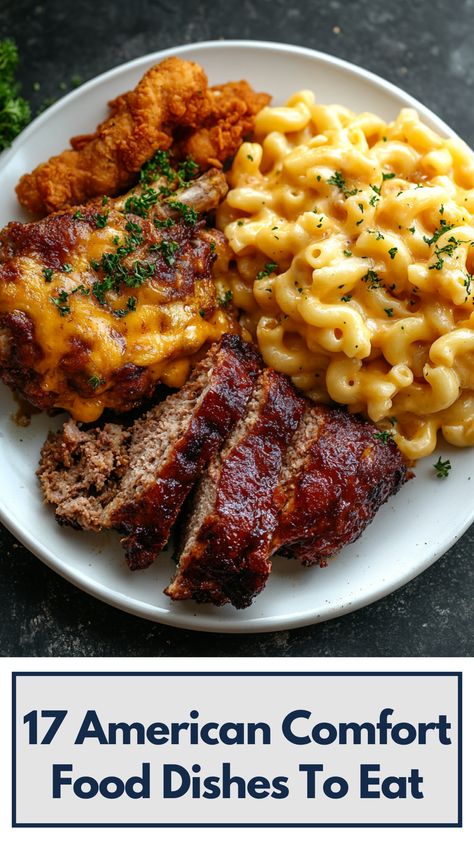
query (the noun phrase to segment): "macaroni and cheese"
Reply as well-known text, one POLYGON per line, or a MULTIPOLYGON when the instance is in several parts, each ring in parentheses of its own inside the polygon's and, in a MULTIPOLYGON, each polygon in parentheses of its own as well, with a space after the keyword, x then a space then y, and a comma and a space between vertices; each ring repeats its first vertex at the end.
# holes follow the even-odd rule
POLYGON ((409 460, 426 455, 435 449, 438 429, 454 446, 474 445, 474 156, 458 138, 443 139, 420 121, 415 111, 405 108, 391 124, 370 113, 356 114, 339 105, 318 105, 310 90, 294 94, 285 107, 265 107, 256 118, 255 141, 241 145, 229 174, 231 188, 218 213, 218 226, 225 232, 233 253, 227 276, 235 305, 243 311, 243 325, 256 338, 266 363, 291 376, 294 384, 317 401, 336 402, 365 415, 391 434, 409 460))

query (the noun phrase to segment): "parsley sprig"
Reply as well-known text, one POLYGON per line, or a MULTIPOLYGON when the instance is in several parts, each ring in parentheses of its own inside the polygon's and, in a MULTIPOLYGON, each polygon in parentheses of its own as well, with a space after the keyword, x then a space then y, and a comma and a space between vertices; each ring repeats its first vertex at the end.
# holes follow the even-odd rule
POLYGON ((278 267, 277 263, 270 262, 265 264, 264 268, 256 275, 256 279, 259 280, 272 274, 278 267))
POLYGON ((31 117, 30 108, 26 100, 19 95, 19 84, 15 78, 15 73, 19 60, 18 51, 15 43, 11 38, 0 41, 0 152, 9 146, 14 139, 28 123, 31 117))
POLYGON ((359 192, 357 188, 352 189, 352 190, 346 187, 346 183, 341 171, 335 171, 334 175, 327 180, 327 184, 332 185, 338 187, 346 198, 350 196, 355 195, 359 192))
POLYGON ((433 466, 436 472, 436 478, 447 478, 448 474, 452 467, 449 459, 443 460, 440 456, 437 461, 433 466))

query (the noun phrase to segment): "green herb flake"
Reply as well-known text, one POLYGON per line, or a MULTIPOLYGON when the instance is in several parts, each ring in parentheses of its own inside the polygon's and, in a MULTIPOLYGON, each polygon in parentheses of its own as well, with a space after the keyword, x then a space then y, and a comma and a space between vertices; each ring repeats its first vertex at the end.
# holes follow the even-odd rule
POLYGON ((179 201, 169 200, 168 205, 173 209, 179 211, 183 220, 185 224, 192 225, 196 224, 198 219, 198 215, 197 211, 193 208, 179 201))
POLYGON ((95 391, 100 386, 105 384, 105 379, 100 377, 96 373, 89 378, 88 382, 91 388, 95 391))
POLYGON ((136 193, 128 197, 124 205, 124 209, 125 213, 135 214, 144 218, 148 215, 150 208, 156 204, 159 197, 158 192, 151 187, 147 187, 141 194, 136 193))
POLYGON ((218 303, 222 308, 226 308, 229 303, 231 302, 233 298, 233 294, 231 290, 230 289, 225 291, 224 295, 220 298, 218 299, 218 303))
POLYGON ((348 294, 341 297, 341 301, 346 303, 350 301, 352 298, 353 297, 352 294, 348 294))
MULTIPOLYGON (((333 176, 327 180, 327 184, 332 185, 338 187, 346 198, 353 195, 356 195, 358 191, 357 188, 350 190, 346 187, 346 184, 342 172, 336 171, 333 176)), ((320 177, 317 178, 320 180, 320 177)))
POLYGON ((388 254, 389 254, 391 259, 393 260, 398 251, 398 249, 397 247, 393 247, 388 250, 388 254))
POLYGON ((375 433, 374 436, 375 439, 385 444, 387 444, 392 440, 393 436, 393 432, 388 430, 383 430, 385 431, 380 431, 375 433))
POLYGON ((174 266, 176 262, 175 254, 179 248, 179 243, 173 240, 167 240, 163 239, 160 243, 153 246, 153 250, 160 251, 167 266, 170 267, 174 266))
POLYGON ((67 302, 68 300, 68 294, 66 290, 61 290, 56 297, 51 297, 52 303, 56 306, 59 311, 61 316, 65 316, 66 314, 70 313, 70 308, 67 302))
POLYGON ((47 283, 50 283, 52 279, 53 275, 53 270, 49 268, 43 268, 43 270, 42 270, 44 278, 47 283))
POLYGON ((259 280, 272 274, 278 267, 277 263, 270 262, 265 264, 264 268, 256 275, 256 280, 259 280))
POLYGON ((423 237, 423 240, 430 246, 437 242, 440 237, 445 233, 455 227, 451 224, 447 224, 445 220, 442 219, 439 227, 433 234, 431 238, 423 237))
POLYGON ((84 217, 81 210, 79 208, 78 211, 77 209, 73 215, 73 218, 77 220, 82 220, 86 217, 84 217))
POLYGON ((69 273, 73 271, 73 269, 72 265, 68 263, 64 263, 62 267, 62 271, 65 273, 69 273))
POLYGON ((352 251, 348 249, 347 249, 343 251, 344 256, 348 257, 352 256, 352 251))
POLYGON ((173 219, 169 217, 165 219, 161 219, 155 218, 153 221, 154 226, 158 229, 163 229, 172 227, 175 223, 173 219))
POLYGON ((106 225, 108 220, 108 213, 102 214, 97 213, 95 216, 95 223, 97 228, 105 228, 106 225))
POLYGON ((395 178, 396 176, 397 175, 393 172, 388 172, 390 173, 383 173, 382 176, 383 181, 389 180, 395 178))
POLYGON ((369 289, 374 289, 384 287, 380 278, 374 270, 369 270, 362 278, 363 282, 367 283, 369 289))
POLYGON ((448 474, 452 467, 449 459, 443 460, 440 456, 437 461, 433 466, 436 472, 436 477, 441 479, 442 478, 447 478, 448 474))
POLYGON ((393 317, 393 308, 384 308, 384 312, 386 313, 389 318, 393 317))

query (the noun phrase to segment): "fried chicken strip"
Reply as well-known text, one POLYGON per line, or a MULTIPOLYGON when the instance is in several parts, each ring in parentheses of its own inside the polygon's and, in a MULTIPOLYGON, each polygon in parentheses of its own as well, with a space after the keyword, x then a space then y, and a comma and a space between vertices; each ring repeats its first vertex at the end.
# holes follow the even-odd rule
POLYGON ((209 88, 206 74, 198 64, 171 56, 150 69, 133 91, 121 95, 109 103, 111 113, 92 134, 78 136, 71 139, 72 148, 64 151, 21 178, 16 190, 21 205, 35 215, 43 215, 105 195, 116 197, 133 185, 142 166, 158 149, 167 150, 172 146, 175 157, 179 160, 187 156, 194 157, 203 172, 213 165, 221 168, 226 159, 234 155, 243 139, 252 131, 255 114, 271 100, 268 95, 254 92, 246 81, 234 82, 209 88))
POLYGON ((196 63, 170 56, 147 72, 134 90, 121 95, 109 103, 111 115, 97 127, 95 134, 77 136, 71 140, 72 147, 37 167, 33 172, 22 177, 16 189, 19 202, 30 212, 42 215, 104 195, 117 196, 133 184, 140 169, 157 149, 168 149, 173 142, 172 130, 177 124, 194 129, 207 117, 210 107, 207 91, 207 78, 203 69, 196 63))
POLYGON ((172 149, 178 158, 190 157, 204 170, 212 166, 219 167, 235 154, 240 145, 253 131, 255 115, 270 102, 271 98, 267 93, 256 93, 245 80, 214 86, 209 89, 209 115, 204 118, 201 126, 196 129, 176 130, 177 141, 172 149))

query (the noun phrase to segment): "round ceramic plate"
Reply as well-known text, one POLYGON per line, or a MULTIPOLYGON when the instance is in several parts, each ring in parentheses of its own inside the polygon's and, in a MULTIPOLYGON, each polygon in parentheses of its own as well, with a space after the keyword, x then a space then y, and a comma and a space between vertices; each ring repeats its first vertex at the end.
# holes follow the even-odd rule
MULTIPOLYGON (((231 607, 198 606, 193 603, 172 603, 162 592, 173 572, 173 561, 164 553, 148 571, 128 572, 117 536, 86 534, 58 527, 51 511, 43 505, 35 475, 40 449, 49 429, 58 428, 62 420, 36 414, 28 428, 17 427, 12 417, 17 408, 8 389, 0 386, 0 516, 5 524, 35 555, 67 579, 93 595, 121 609, 160 622, 184 628, 220 632, 250 632, 280 630, 337 617, 383 597, 422 572, 454 543, 474 519, 471 478, 474 474, 474 449, 461 451, 443 445, 438 452, 451 460, 453 468, 447 480, 437 480, 432 466, 438 454, 418 463, 415 478, 384 506, 360 539, 342 552, 326 569, 305 568, 293 561, 276 558, 270 580, 251 608, 239 611, 231 607)), ((107 114, 106 103, 120 93, 134 87, 146 70, 169 54, 201 62, 212 84, 245 77, 255 89, 272 93, 275 103, 282 103, 291 93, 302 88, 312 89, 323 103, 340 103, 356 111, 372 111, 390 121, 404 105, 417 108, 423 119, 440 134, 454 134, 441 120, 396 87, 363 70, 332 57, 308 50, 279 44, 239 41, 235 42, 211 42, 180 47, 144 57, 103 74, 63 99, 30 125, 0 160, 0 227, 13 219, 24 219, 13 190, 20 176, 67 146, 71 136, 91 131, 107 114)))

